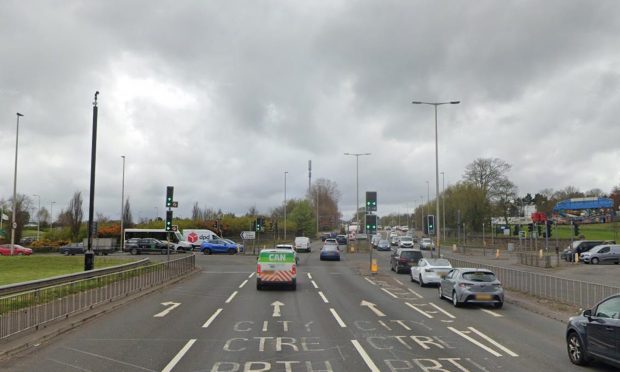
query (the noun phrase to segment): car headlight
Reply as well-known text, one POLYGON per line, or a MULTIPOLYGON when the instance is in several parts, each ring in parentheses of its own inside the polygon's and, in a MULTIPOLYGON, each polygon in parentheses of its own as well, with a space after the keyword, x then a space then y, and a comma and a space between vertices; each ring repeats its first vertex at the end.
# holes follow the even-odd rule
POLYGON ((500 284, 495 284, 493 285, 494 289, 502 289, 502 285, 500 284))

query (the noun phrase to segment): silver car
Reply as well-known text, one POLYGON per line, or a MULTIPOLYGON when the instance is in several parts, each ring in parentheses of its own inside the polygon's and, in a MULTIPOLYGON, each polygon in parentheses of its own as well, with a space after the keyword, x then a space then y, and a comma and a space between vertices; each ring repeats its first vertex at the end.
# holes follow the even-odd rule
POLYGON ((620 245, 608 245, 599 245, 586 252, 582 253, 581 260, 585 263, 599 264, 600 263, 609 263, 620 264, 620 245))
POLYGON ((468 268, 454 268, 441 280, 439 288, 439 297, 450 299, 455 307, 470 303, 484 303, 491 304, 496 308, 502 308, 504 300, 504 292, 501 284, 492 271, 486 269, 468 268))
POLYGON ((411 281, 417 281, 422 286, 429 284, 440 284, 442 278, 448 274, 452 268, 451 264, 447 259, 439 258, 426 258, 418 260, 418 266, 411 266, 411 281))

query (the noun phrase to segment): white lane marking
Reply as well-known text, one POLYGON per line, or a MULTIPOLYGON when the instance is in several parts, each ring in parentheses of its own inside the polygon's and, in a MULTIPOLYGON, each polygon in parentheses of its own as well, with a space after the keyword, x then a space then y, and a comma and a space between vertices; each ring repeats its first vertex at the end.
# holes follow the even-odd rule
POLYGON ((307 273, 308 278, 311 280, 312 280, 312 276, 311 273, 307 273))
POLYGON ((202 327, 205 328, 207 328, 215 319, 220 313, 223 309, 222 308, 218 308, 215 313, 204 323, 202 327))
POLYGON ((230 303, 236 295, 237 295, 238 291, 234 291, 236 292, 233 292, 225 302, 226 303, 230 303))
POLYGON ((248 278, 252 278, 254 276, 255 272, 252 272, 248 277, 248 278))
POLYGON ((167 308, 159 313, 154 315, 154 317, 163 317, 167 315, 170 312, 177 307, 181 305, 181 303, 171 302, 165 302, 160 304, 164 306, 170 306, 167 308))
POLYGON ((279 317, 281 316, 280 307, 285 305, 283 303, 279 301, 275 301, 270 305, 274 307, 272 317, 279 317))
POLYGON ((180 360, 183 357, 196 341, 196 339, 190 339, 185 345, 175 356, 164 368, 161 372, 170 372, 180 360))
POLYGON ((509 349, 500 344, 488 336, 474 328, 475 327, 468 327, 470 330, 477 334, 488 342, 494 345, 505 352, 511 356, 516 357, 519 355, 515 353, 509 349))
POLYGON ((375 315, 379 316, 380 317, 385 317, 386 315, 378 309, 376 308, 376 304, 369 302, 365 300, 362 300, 360 304, 360 306, 365 306, 367 307, 375 313, 375 315))
POLYGON ((366 277, 364 277, 364 279, 373 285, 376 285, 375 282, 370 279, 366 277))
POLYGON ((351 340, 351 341, 358 352, 370 370, 370 371, 375 372, 380 372, 380 370, 372 360, 370 357, 363 348, 359 342, 359 341, 355 340, 351 340))
POLYGON ((317 289, 319 288, 315 281, 313 279, 311 282, 316 290, 317 289))
POLYGON ((329 302, 325 296, 322 291, 320 291, 318 292, 322 299, 323 299, 324 303, 329 303, 329 302))
POLYGON ((481 343, 471 337, 456 329, 452 327, 447 327, 447 328, 469 341, 490 353, 495 356, 498 357, 502 356, 501 354, 481 343))
POLYGON ((411 308, 417 311, 428 318, 431 319, 433 318, 433 316, 419 309, 415 306, 407 302, 405 304, 411 308))
POLYGON ((403 284, 400 280, 396 279, 393 280, 400 285, 404 285, 403 284))
POLYGON ((381 290, 385 292, 394 298, 399 298, 396 295, 384 288, 381 288, 381 290))
POLYGON ((243 288, 243 285, 244 287, 246 283, 247 285, 248 279, 247 279, 243 282, 242 282, 240 286, 239 287, 239 288, 243 288))
POLYGON ((485 312, 495 317, 503 317, 502 315, 492 311, 485 309, 479 309, 482 310, 484 312, 485 312))
POLYGON ((446 311, 433 303, 428 303, 432 306, 438 310, 443 313, 447 316, 453 319, 455 319, 455 316, 446 311))
POLYGON ((330 311, 336 320, 339 324, 341 328, 345 328, 346 326, 346 325, 342 320, 334 308, 330 308, 330 311))
POLYGON ((416 292, 409 288, 408 287, 408 291, 415 295, 419 298, 423 298, 423 296, 422 296, 416 292))

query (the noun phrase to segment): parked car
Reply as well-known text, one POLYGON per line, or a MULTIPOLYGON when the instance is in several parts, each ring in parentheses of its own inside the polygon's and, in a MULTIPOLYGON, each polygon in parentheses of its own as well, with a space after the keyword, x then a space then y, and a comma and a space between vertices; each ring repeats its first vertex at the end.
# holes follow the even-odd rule
POLYGON ((326 260, 333 260, 340 261, 340 253, 338 245, 329 244, 325 244, 322 248, 320 252, 320 259, 321 261, 326 260))
POLYGON ((581 257, 581 254, 588 251, 594 247, 598 245, 605 244, 615 244, 615 241, 589 240, 577 240, 563 250, 561 254, 561 258, 572 263, 575 259, 575 254, 579 254, 581 257))
POLYGON ((145 253, 152 253, 167 254, 168 252, 173 253, 175 252, 173 244, 168 245, 168 244, 159 240, 152 238, 140 238, 134 243, 133 241, 126 249, 133 255, 137 255, 145 253))
POLYGON ((208 255, 215 253, 223 253, 232 255, 238 253, 237 248, 238 248, 236 243, 230 243, 223 239, 212 239, 202 243, 200 250, 203 254, 208 255))
POLYGON ((472 268, 454 268, 441 280, 439 288, 439 297, 450 299, 456 308, 469 303, 482 303, 491 304, 497 308, 502 308, 504 301, 504 292, 500 282, 492 271, 486 269, 472 268))
POLYGON ((261 290, 265 285, 280 284, 288 285, 292 290, 296 290, 296 277, 297 271, 294 252, 288 249, 262 249, 257 259, 256 285, 257 290, 261 290))
POLYGON ((338 243, 338 244, 342 245, 346 245, 347 243, 347 236, 345 235, 338 235, 337 234, 336 239, 338 243))
POLYGON ((411 266, 417 265, 419 260, 423 258, 421 251, 409 248, 398 248, 395 253, 391 254, 390 260, 391 270, 399 273, 402 271, 410 272, 411 266))
POLYGON ((30 244, 37 240, 36 236, 29 236, 27 237, 22 237, 20 240, 20 244, 30 244))
POLYGON ((598 303, 591 309, 587 309, 577 316, 571 317, 568 322, 566 332, 566 339, 568 355, 571 362, 577 365, 586 365, 594 358, 620 368, 620 324, 620 293, 606 298, 598 303))
MULTIPOLYGON (((14 244, 13 247, 13 255, 21 256, 24 255, 31 255, 33 251, 29 248, 26 248, 20 245, 14 244)), ((5 245, 0 245, 0 255, 6 256, 10 256, 11 254, 11 249, 10 244, 3 244, 5 245)))
POLYGON ((391 249, 389 241, 385 239, 381 239, 383 240, 380 240, 377 246, 377 250, 380 251, 388 251, 391 249))
POLYGON ((68 244, 60 247, 58 252, 64 255, 69 255, 84 254, 85 250, 85 247, 83 243, 70 243, 68 244))
POLYGON ((414 242, 412 237, 408 236, 400 236, 398 240, 398 246, 401 248, 413 248, 414 246, 414 242))
POLYGON ((594 247, 588 251, 581 254, 581 260, 585 263, 599 264, 600 263, 609 263, 620 264, 620 245, 612 245, 606 244, 604 245, 599 245, 594 247))
POLYGON ((418 261, 418 266, 411 266, 411 281, 417 281, 421 286, 425 286, 427 284, 440 284, 442 278, 446 276, 448 272, 452 269, 452 266, 447 259, 423 258, 418 261))
POLYGON ((298 252, 304 251, 309 252, 311 252, 311 246, 310 239, 307 237, 296 237, 294 241, 295 250, 298 252))
POLYGON ((431 238, 422 238, 420 242, 420 249, 425 250, 434 250, 434 243, 431 238))

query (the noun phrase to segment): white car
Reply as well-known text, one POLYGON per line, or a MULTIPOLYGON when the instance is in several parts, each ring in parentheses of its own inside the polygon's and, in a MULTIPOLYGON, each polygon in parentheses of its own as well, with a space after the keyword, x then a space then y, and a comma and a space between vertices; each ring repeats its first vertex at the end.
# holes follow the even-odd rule
POLYGON ((423 250, 434 250, 434 244, 431 238, 422 238, 420 242, 420 249, 423 250))
POLYGON ((400 236, 398 240, 398 247, 401 248, 413 248, 414 246, 414 241, 412 237, 408 236, 400 236))
POLYGON ((437 258, 423 258, 418 261, 418 266, 411 266, 411 281, 417 281, 422 286, 429 284, 440 284, 441 280, 452 268, 451 264, 447 259, 437 258))
POLYGON ((298 266, 299 264, 299 258, 297 255, 297 253, 293 245, 291 244, 277 244, 275 248, 277 249, 281 249, 290 250, 294 252, 295 262, 298 266))

